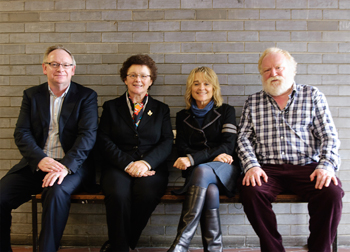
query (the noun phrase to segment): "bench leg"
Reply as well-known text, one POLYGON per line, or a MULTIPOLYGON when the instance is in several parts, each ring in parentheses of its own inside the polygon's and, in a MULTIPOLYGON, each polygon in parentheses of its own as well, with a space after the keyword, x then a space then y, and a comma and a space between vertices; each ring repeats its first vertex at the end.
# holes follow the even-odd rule
POLYGON ((37 242, 38 244, 38 236, 37 219, 37 201, 35 195, 33 195, 32 198, 32 228, 33 232, 32 237, 33 235, 33 252, 37 252, 38 247, 37 242))
POLYGON ((332 245, 332 252, 337 252, 338 250, 337 244, 338 246, 337 236, 338 236, 336 232, 336 235, 332 245))

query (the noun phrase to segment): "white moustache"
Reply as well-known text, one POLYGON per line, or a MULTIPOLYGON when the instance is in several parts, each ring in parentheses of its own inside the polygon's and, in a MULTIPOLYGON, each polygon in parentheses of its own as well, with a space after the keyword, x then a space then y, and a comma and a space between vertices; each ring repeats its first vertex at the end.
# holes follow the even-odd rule
POLYGON ((279 81, 280 84, 283 80, 283 78, 279 76, 274 76, 276 77, 270 77, 267 81, 268 84, 271 85, 273 81, 277 81, 275 80, 279 81))

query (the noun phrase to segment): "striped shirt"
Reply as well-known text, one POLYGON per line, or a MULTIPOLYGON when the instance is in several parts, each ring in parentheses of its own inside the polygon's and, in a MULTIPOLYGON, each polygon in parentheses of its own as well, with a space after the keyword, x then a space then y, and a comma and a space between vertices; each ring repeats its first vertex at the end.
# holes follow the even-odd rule
POLYGON ((315 87, 304 85, 294 84, 292 92, 285 108, 281 110, 274 99, 264 91, 259 92, 249 96, 244 106, 239 127, 237 145, 238 143, 238 154, 241 160, 245 172, 249 169, 256 166, 260 168, 260 164, 284 164, 305 165, 314 162, 318 162, 317 168, 320 168, 332 171, 338 171, 340 164, 340 158, 338 152, 340 144, 337 133, 325 96, 315 87))
POLYGON ((54 159, 61 159, 63 158, 65 154, 61 145, 59 137, 59 120, 62 106, 65 96, 66 96, 70 86, 68 86, 68 87, 64 93, 59 97, 56 96, 52 91, 48 85, 48 87, 50 95, 50 123, 49 128, 48 137, 43 150, 46 155, 54 159))

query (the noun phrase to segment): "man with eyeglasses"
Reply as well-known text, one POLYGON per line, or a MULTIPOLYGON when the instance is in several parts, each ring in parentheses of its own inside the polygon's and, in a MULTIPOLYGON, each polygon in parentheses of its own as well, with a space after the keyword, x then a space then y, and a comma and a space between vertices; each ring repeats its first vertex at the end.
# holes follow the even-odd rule
POLYGON ((263 90, 248 97, 243 109, 237 138, 238 154, 241 160, 245 175, 242 182, 241 191, 241 198, 244 210, 252 226, 259 237, 262 252, 285 251, 280 234, 277 229, 277 222, 271 203, 275 200, 277 195, 286 191, 295 193, 307 201, 310 218, 309 226, 308 251, 313 252, 330 252, 331 245, 336 235, 338 225, 341 217, 343 192, 340 181, 335 174, 340 165, 340 158, 338 152, 340 142, 325 96, 317 88, 306 85, 296 84, 294 80, 297 64, 289 52, 278 48, 268 48, 263 53, 258 62, 258 66, 263 86, 263 90))
POLYGON ((68 217, 70 206, 70 195, 80 189, 90 178, 91 173, 86 161, 89 153, 95 143, 98 124, 97 99, 97 93, 70 80, 75 73, 76 63, 70 51, 59 45, 48 47, 45 53, 42 66, 43 72, 47 77, 47 82, 24 91, 22 103, 14 134, 16 144, 22 156, 21 161, 12 168, 0 181, 0 251, 12 251, 10 242, 11 212, 25 202, 31 199, 31 195, 42 192, 42 226, 39 241, 39 251, 58 251, 60 242, 68 217))

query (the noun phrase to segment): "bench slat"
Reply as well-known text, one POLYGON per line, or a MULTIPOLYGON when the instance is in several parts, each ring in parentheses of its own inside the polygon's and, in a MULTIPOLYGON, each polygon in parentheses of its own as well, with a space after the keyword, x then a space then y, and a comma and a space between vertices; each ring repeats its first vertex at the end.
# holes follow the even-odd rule
MULTIPOLYGON (((75 194, 71 195, 71 199, 75 201, 87 201, 84 203, 88 203, 90 201, 94 201, 94 203, 96 203, 95 201, 103 201, 105 196, 101 192, 93 194, 85 193, 87 192, 81 192, 83 193, 75 194)), ((173 190, 179 189, 181 187, 168 187, 164 195, 161 199, 163 203, 172 202, 180 202, 184 200, 185 199, 185 195, 174 195, 170 192, 173 190)), ((278 195, 275 202, 278 203, 290 203, 305 202, 302 198, 294 194, 282 194, 278 195)), ((239 203, 240 201, 239 194, 236 194, 234 197, 230 198, 224 195, 220 195, 220 202, 223 203, 239 203)), ((39 202, 41 199, 41 194, 38 194, 34 196, 39 202)))
MULTIPOLYGON (((71 201, 75 203, 91 204, 98 203, 103 203, 105 197, 101 192, 93 194, 84 192, 72 195, 71 196, 71 201)), ((37 194, 32 196, 32 216, 33 238, 33 252, 37 252, 38 246, 38 239, 37 216, 37 203, 41 202, 42 194, 37 194)), ((161 200, 162 203, 170 203, 181 202, 185 199, 185 195, 173 195, 170 191, 178 189, 181 187, 168 187, 164 195, 161 200)), ((294 194, 281 194, 277 196, 275 203, 300 203, 305 202, 302 198, 294 194)), ((220 203, 239 203, 240 201, 239 194, 236 194, 234 197, 230 198, 224 195, 220 195, 220 203)), ((337 252, 337 234, 332 245, 332 251, 337 252)))

